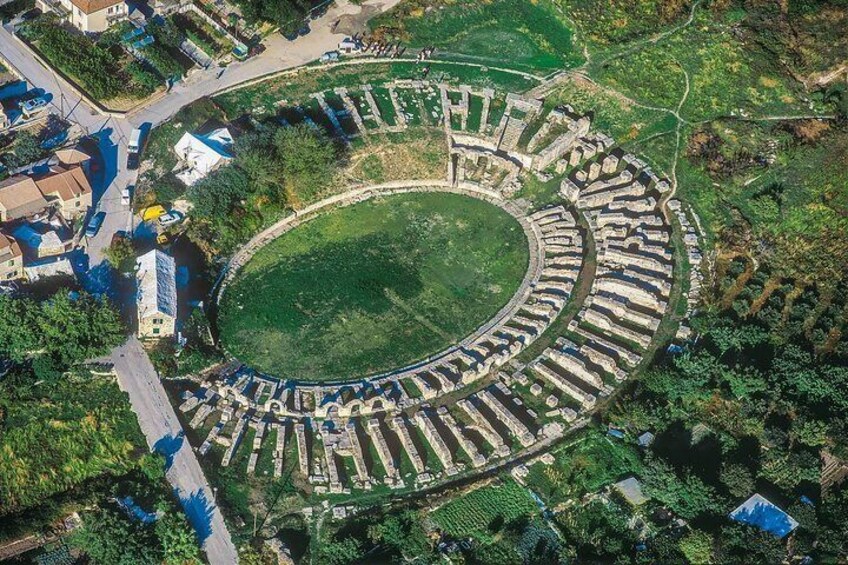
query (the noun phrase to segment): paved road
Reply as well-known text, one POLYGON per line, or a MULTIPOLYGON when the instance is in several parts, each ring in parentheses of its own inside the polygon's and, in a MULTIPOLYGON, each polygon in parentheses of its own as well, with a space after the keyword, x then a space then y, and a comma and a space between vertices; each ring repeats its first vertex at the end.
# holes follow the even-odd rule
POLYGON ((112 352, 111 359, 114 364, 121 389, 127 392, 141 428, 151 449, 164 454, 169 462, 167 477, 174 488, 187 515, 197 531, 211 565, 234 565, 237 561, 237 552, 228 532, 222 515, 214 500, 213 492, 208 484, 193 450, 184 435, 179 421, 154 368, 138 340, 132 337, 127 343, 112 352))

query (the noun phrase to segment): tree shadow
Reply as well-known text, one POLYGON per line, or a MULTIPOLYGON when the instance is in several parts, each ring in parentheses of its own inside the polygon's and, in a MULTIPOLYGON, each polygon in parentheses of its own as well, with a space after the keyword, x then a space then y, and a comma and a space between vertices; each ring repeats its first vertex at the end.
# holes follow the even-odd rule
POLYGON ((195 530, 200 544, 203 545, 205 541, 212 533, 212 525, 211 525, 214 506, 208 499, 204 491, 200 490, 194 492, 187 498, 179 498, 188 520, 195 530))
POLYGON ((184 433, 182 430, 179 434, 172 436, 165 436, 161 438, 154 444, 153 449, 154 452, 164 456, 166 460, 165 470, 168 471, 173 463, 174 456, 182 446, 185 439, 184 433))

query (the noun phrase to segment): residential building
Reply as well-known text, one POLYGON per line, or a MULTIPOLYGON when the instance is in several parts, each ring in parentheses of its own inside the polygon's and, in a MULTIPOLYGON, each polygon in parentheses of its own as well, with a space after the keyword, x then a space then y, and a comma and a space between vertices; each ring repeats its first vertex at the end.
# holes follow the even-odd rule
POLYGON ((23 278, 24 274, 23 267, 23 259, 21 249, 16 240, 0 230, 0 282, 9 281, 23 278))
POLYGON ((15 175, 0 182, 0 222, 7 222, 25 218, 43 212, 49 205, 36 184, 29 176, 15 175))
POLYGON ((156 338, 169 337, 174 336, 177 312, 176 271, 174 259, 161 251, 155 249, 136 259, 136 264, 138 327, 138 335, 142 338, 156 338))
POLYGON ((85 214, 92 205, 92 188, 81 165, 69 167, 59 166, 52 168, 50 173, 42 177, 37 178, 35 182, 43 196, 49 203, 57 205, 64 218, 70 220, 85 214))
POLYGON ((123 0, 36 0, 36 6, 44 12, 52 11, 57 13, 75 27, 86 33, 99 33, 107 30, 111 25, 128 17, 129 13, 129 5, 123 0))
POLYGON ((186 132, 174 147, 175 152, 180 161, 175 169, 176 175, 186 186, 191 186, 225 163, 232 159, 230 151, 233 141, 233 137, 227 128, 219 128, 206 135, 198 135, 186 132))
POLYGON ((66 244, 59 235, 49 224, 37 223, 31 224, 22 224, 16 227, 13 231, 14 236, 26 249, 27 259, 39 259, 56 256, 65 253, 66 249, 66 244))

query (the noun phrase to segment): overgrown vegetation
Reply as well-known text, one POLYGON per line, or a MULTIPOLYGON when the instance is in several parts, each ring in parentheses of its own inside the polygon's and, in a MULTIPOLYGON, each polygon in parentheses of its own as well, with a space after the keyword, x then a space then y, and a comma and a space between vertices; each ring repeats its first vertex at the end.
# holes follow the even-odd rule
POLYGON ((572 67, 582 62, 582 57, 573 44, 572 33, 553 4, 547 1, 529 2, 518 0, 497 0, 490 2, 438 0, 415 0, 401 3, 395 9, 376 18, 371 24, 376 36, 388 40, 401 40, 415 48, 437 46, 439 58, 451 58, 501 66, 508 61, 508 67, 542 71, 572 67))
POLYGON ((8 515, 42 503, 55 494, 60 493, 98 475, 125 473, 136 465, 139 445, 144 444, 133 413, 115 382, 92 376, 87 370, 75 367, 78 363, 102 354, 122 340, 122 328, 116 312, 108 305, 86 295, 72 298, 65 293, 60 293, 44 302, 0 296, 0 359, 9 359, 16 363, 0 384, 0 515, 8 515))
POLYGON ((303 24, 308 12, 312 5, 318 3, 311 0, 237 0, 236 4, 241 8, 242 13, 247 21, 252 24, 263 22, 268 22, 278 27, 282 33, 291 33, 297 31, 303 24))

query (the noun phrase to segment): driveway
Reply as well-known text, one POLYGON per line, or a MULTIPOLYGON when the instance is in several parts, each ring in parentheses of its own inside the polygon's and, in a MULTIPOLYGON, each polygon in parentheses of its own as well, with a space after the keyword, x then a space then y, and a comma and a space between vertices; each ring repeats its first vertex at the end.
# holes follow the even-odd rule
POLYGON ((138 340, 132 337, 123 345, 115 349, 111 354, 120 387, 127 393, 149 447, 165 456, 168 464, 166 475, 197 533, 211 565, 234 565, 237 561, 237 553, 226 526, 222 515, 214 500, 213 492, 206 480, 196 456, 184 434, 179 421, 154 368, 138 340))

